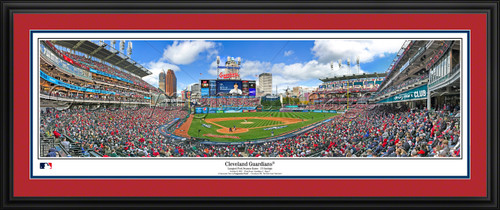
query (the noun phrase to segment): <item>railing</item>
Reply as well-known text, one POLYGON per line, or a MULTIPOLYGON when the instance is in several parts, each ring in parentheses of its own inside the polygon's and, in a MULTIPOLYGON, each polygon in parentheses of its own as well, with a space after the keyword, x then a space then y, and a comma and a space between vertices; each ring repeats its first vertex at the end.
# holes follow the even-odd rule
POLYGON ((451 72, 447 74, 430 83, 429 84, 430 87, 432 87, 442 83, 442 82, 446 81, 450 78, 452 78, 456 76, 456 74, 459 74, 460 70, 461 69, 459 64, 458 64, 450 71, 451 72))
POLYGON ((453 67, 450 73, 453 74, 461 69, 460 66, 460 64, 456 64, 458 65, 455 65, 455 67, 453 67))
POLYGON ((41 52, 40 54, 43 59, 47 62, 56 66, 63 71, 70 74, 83 78, 87 80, 92 80, 92 76, 91 73, 83 69, 73 66, 60 58, 54 54, 49 50, 48 50, 43 46, 45 45, 40 45, 41 47, 41 52))

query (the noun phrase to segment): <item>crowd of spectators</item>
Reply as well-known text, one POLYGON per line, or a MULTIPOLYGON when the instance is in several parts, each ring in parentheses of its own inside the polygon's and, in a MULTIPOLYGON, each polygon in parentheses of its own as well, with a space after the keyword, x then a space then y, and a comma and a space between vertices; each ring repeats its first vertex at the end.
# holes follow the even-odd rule
POLYGON ((92 111, 87 109, 68 109, 60 111, 55 109, 49 109, 41 112, 40 131, 41 135, 55 136, 61 138, 62 134, 65 134, 81 145, 81 149, 85 157, 89 155, 87 151, 92 150, 105 156, 116 157, 144 157, 165 156, 181 148, 167 143, 167 139, 159 133, 159 127, 176 118, 185 118, 187 114, 186 110, 181 112, 180 107, 178 109, 144 108, 136 109, 128 108, 121 108, 116 110, 104 109, 96 110, 92 111))
POLYGON ((249 146, 248 155, 255 157, 301 157, 315 155, 323 157, 459 157, 461 153, 460 140, 460 129, 458 119, 453 117, 458 112, 458 108, 433 111, 402 108, 398 109, 385 106, 380 106, 373 108, 368 105, 364 111, 358 110, 356 119, 348 118, 342 115, 336 116, 335 119, 304 134, 281 141, 271 142, 249 146))
POLYGON ((121 78, 129 80, 133 82, 134 84, 147 89, 155 90, 155 92, 158 92, 159 90, 153 86, 139 78, 130 74, 107 65, 90 59, 83 56, 76 55, 68 53, 69 52, 64 52, 67 56, 80 62, 83 63, 89 67, 93 68, 100 71, 120 77, 121 78))
POLYGON ((461 156, 459 118, 454 117, 459 111, 459 107, 447 106, 437 110, 398 108, 382 105, 356 105, 349 111, 357 115, 351 118, 341 115, 335 116, 333 120, 323 124, 303 134, 277 141, 242 146, 230 145, 207 145, 192 141, 188 143, 181 141, 174 141, 159 134, 158 127, 175 118, 182 118, 186 116, 187 112, 176 110, 165 110, 146 108, 138 110, 130 110, 122 109, 118 111, 103 110, 91 112, 84 109, 60 111, 53 110, 42 113, 40 132, 49 135, 54 132, 65 133, 77 141, 82 143, 82 150, 94 150, 106 156, 117 157, 257 157, 304 157, 309 156, 332 157, 457 157, 461 156))

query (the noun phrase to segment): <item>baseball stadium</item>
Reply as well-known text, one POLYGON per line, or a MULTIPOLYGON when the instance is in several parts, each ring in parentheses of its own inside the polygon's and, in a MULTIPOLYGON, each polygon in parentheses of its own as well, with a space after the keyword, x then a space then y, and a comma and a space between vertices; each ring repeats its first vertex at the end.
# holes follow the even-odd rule
POLYGON ((114 49, 114 39, 108 44, 102 40, 40 40, 39 77, 40 122, 39 150, 41 157, 140 157, 148 158, 161 157, 349 157, 461 157, 460 112, 460 62, 462 58, 459 40, 405 40, 396 53, 389 66, 378 66, 380 72, 360 72, 360 57, 328 63, 330 70, 347 69, 347 73, 326 76, 315 79, 319 85, 313 87, 273 88, 273 74, 263 71, 252 77, 243 72, 242 58, 217 56, 211 68, 212 74, 199 76, 196 82, 188 88, 178 91, 178 79, 180 73, 171 69, 163 70, 157 75, 158 85, 152 85, 146 78, 154 75, 148 68, 131 58, 131 41, 125 54, 125 41, 120 42, 120 49, 114 49))

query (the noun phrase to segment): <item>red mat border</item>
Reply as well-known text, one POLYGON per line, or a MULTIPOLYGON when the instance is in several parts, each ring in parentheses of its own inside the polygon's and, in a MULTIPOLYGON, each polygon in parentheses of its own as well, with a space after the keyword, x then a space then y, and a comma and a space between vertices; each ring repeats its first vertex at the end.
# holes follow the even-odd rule
POLYGON ((486 22, 487 16, 483 14, 14 14, 14 173, 14 196, 173 196, 415 196, 458 196, 485 197, 487 192, 486 171, 486 124, 486 22), (471 30, 471 51, 471 81, 470 111, 471 131, 471 179, 465 180, 277 180, 123 180, 29 180, 29 131, 30 118, 29 113, 29 30, 41 30, 68 30, 72 29, 83 30, 108 30, 112 29, 161 30, 173 29, 178 30, 312 30, 400 30, 404 29, 419 30, 471 30))

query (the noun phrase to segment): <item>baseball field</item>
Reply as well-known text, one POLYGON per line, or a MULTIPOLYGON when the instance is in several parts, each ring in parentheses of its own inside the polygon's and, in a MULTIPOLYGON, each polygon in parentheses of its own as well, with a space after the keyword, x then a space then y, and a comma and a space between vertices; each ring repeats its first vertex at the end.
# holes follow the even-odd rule
POLYGON ((333 113, 294 112, 244 112, 240 113, 228 113, 206 114, 198 114, 188 119, 182 127, 177 130, 187 135, 193 137, 198 137, 220 142, 234 142, 261 139, 279 135, 293 131, 306 126, 326 119, 336 115, 333 113), (200 117, 205 117, 200 119, 200 117))

